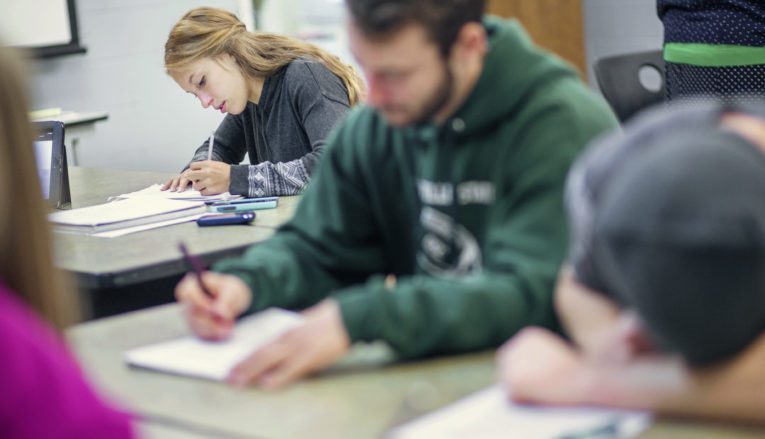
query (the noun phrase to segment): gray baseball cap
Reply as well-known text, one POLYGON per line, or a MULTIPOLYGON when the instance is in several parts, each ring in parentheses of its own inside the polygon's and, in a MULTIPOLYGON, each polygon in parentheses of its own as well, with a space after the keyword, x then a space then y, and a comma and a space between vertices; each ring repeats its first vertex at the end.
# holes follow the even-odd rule
POLYGON ((651 136, 650 141, 657 144, 636 155, 612 177, 602 195, 602 202, 594 213, 593 257, 618 300, 638 313, 650 337, 663 349, 681 354, 691 364, 708 364, 728 358, 743 349, 765 328, 765 155, 754 145, 739 136, 713 125, 701 129, 695 125, 666 131, 666 135, 651 136))

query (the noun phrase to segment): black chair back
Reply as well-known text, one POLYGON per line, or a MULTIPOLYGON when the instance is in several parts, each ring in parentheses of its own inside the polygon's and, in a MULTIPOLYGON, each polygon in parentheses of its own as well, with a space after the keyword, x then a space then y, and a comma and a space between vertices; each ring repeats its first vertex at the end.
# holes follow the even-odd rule
POLYGON ((666 89, 665 78, 664 74, 665 68, 662 50, 657 50, 607 57, 597 60, 594 67, 596 79, 603 95, 614 111, 621 122, 625 122, 642 109, 665 101, 666 89), (659 73, 660 81, 660 86, 653 90, 646 87, 641 80, 641 70, 646 69, 654 69, 659 73))

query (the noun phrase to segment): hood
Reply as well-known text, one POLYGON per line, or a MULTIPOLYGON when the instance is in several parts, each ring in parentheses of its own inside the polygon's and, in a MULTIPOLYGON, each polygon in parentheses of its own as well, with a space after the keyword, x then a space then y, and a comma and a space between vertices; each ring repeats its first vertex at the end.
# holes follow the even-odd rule
POLYGON ((556 77, 565 76, 577 77, 576 73, 567 63, 556 57, 550 57, 548 52, 534 46, 521 24, 515 20, 507 20, 488 15, 484 20, 484 26, 488 34, 489 46, 482 73, 473 91, 451 119, 461 119, 464 123, 461 128, 462 134, 467 136, 482 131, 511 116, 518 107, 522 107, 524 102, 536 93, 544 92, 544 86, 556 77))

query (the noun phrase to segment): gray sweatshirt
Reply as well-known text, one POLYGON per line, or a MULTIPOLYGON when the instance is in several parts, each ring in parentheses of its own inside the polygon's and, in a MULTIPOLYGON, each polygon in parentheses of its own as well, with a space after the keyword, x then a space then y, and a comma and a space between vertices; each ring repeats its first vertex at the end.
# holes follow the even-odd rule
MULTIPOLYGON (((294 195, 300 193, 308 182, 309 178, 323 151, 325 140, 332 129, 348 112, 350 107, 347 91, 341 80, 321 63, 307 59, 297 59, 266 79, 258 104, 249 102, 243 112, 238 115, 227 114, 215 132, 213 159, 231 164, 230 193, 252 197, 294 195), (250 165, 240 165, 246 153, 249 153, 250 165)), ((191 161, 208 160, 208 140, 197 150, 191 161)))

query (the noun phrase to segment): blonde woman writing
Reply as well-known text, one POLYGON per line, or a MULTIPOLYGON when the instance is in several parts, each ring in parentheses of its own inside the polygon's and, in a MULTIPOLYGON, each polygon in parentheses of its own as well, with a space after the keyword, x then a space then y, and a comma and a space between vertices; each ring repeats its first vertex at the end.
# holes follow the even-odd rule
POLYGON ((335 57, 312 45, 288 37, 267 33, 247 31, 244 25, 229 11, 211 8, 197 8, 187 13, 172 29, 165 47, 165 66, 168 73, 183 90, 194 95, 204 107, 228 113, 214 134, 214 148, 209 149, 209 140, 199 147, 191 162, 181 174, 165 183, 163 190, 185 190, 189 185, 207 195, 225 192, 253 197, 297 194, 304 188, 323 150, 325 139, 331 130, 359 100, 363 92, 360 79, 353 69, 335 57), (239 165, 246 153, 250 154, 250 165, 239 165))

